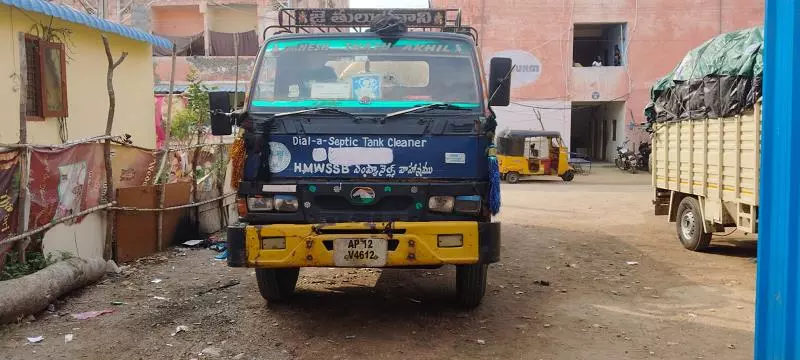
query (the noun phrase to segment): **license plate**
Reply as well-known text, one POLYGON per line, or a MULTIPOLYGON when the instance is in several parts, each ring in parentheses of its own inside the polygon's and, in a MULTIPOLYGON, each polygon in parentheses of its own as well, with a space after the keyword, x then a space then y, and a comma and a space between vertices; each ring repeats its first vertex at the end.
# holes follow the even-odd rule
POLYGON ((381 267, 386 264, 387 252, 387 239, 336 239, 334 242, 334 262, 336 266, 345 267, 381 267))

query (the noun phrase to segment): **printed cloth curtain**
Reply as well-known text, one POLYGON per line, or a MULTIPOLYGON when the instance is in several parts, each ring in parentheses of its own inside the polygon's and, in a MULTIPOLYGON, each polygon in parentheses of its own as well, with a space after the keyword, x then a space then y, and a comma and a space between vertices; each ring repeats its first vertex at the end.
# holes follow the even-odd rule
MULTIPOLYGON (((203 33, 199 33, 188 36, 170 36, 154 34, 168 39, 176 45, 176 56, 205 56, 205 41, 203 33)), ((153 47, 153 56, 172 56, 172 50, 168 48, 153 47)))
POLYGON ((257 56, 259 46, 257 32, 252 30, 247 32, 233 33, 228 33, 209 31, 209 42, 210 44, 209 55, 214 56, 236 56, 236 51, 234 47, 236 43, 235 37, 238 37, 238 55, 243 56, 257 56))

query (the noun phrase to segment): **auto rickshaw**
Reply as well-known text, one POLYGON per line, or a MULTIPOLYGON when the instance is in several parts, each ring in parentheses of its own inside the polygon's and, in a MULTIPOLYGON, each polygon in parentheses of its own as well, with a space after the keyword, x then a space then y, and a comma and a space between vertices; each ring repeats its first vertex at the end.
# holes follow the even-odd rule
POLYGON ((574 180, 575 170, 570 166, 568 148, 564 145, 560 132, 550 131, 511 130, 500 134, 497 140, 497 156, 501 178, 509 183, 515 183, 523 178, 533 176, 557 176, 566 181, 574 180))

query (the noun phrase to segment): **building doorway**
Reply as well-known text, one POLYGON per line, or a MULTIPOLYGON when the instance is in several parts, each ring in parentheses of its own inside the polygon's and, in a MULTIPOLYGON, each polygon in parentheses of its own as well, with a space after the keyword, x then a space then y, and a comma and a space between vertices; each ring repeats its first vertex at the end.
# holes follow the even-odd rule
POLYGON ((587 156, 596 161, 612 161, 616 155, 616 147, 625 144, 625 102, 573 102, 571 108, 570 151, 587 156))

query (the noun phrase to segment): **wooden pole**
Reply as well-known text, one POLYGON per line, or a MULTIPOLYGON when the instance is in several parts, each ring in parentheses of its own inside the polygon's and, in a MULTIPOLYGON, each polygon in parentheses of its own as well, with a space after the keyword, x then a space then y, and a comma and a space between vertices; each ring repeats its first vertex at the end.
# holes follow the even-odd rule
MULTIPOLYGON (((18 214, 17 234, 24 234, 27 230, 27 219, 25 212, 28 192, 29 162, 27 161, 29 149, 25 148, 20 150, 19 162, 20 182, 17 205, 16 209, 18 214)), ((26 78, 27 72, 26 56, 24 51, 20 54, 21 70, 21 75, 23 78, 20 89, 20 103, 19 144, 23 144, 27 143, 27 96, 25 83, 32 80, 26 78)), ((17 242, 18 260, 21 264, 26 262, 26 256, 25 252, 29 241, 27 238, 26 240, 17 242)), ((25 49, 25 35, 20 32, 19 39, 20 49, 25 49)))
POLYGON ((159 183, 161 175, 165 167, 170 147, 171 129, 171 124, 173 97, 176 63, 176 45, 173 43, 171 70, 169 88, 167 110, 167 117, 166 121, 162 123, 162 127, 164 127, 165 137, 163 145, 165 150, 157 173, 153 181, 154 185, 159 183))
POLYGON ((239 45, 238 36, 238 32, 234 36, 234 41, 235 63, 235 78, 234 99, 233 107, 235 110, 238 105, 238 96, 239 74, 239 51, 238 47, 239 45))
MULTIPOLYGON (((198 201, 198 192, 197 175, 196 168, 198 164, 199 157, 202 147, 196 147, 193 152, 190 171, 191 171, 192 186, 191 189, 191 203, 194 203, 198 201)), ((195 222, 198 233, 199 233, 200 220, 199 217, 200 211, 199 206, 195 208, 195 222)), ((197 134, 197 144, 201 144, 203 131, 198 125, 197 134)))
POLYGON ((24 238, 26 238, 52 228, 54 226, 76 218, 84 216, 97 211, 109 208, 115 205, 115 202, 110 202, 90 208, 68 216, 57 219, 55 219, 39 228, 32 230, 1 240, 0 241, 0 245, 19 241, 24 238))
MULTIPOLYGON (((108 39, 105 35, 101 35, 108 63, 107 76, 107 85, 109 101, 109 107, 105 135, 110 136, 112 129, 115 110, 115 95, 113 87, 113 71, 124 61, 128 54, 127 52, 122 52, 120 58, 115 61, 112 55, 108 39)), ((114 202, 116 196, 113 181, 113 170, 111 160, 111 139, 106 139, 104 146, 104 158, 106 174, 106 204, 114 202)), ((106 240, 105 238, 104 255, 105 260, 114 258, 114 239, 114 211, 109 211, 107 215, 106 240)))
MULTIPOLYGON (((159 170, 154 180, 154 185, 160 183, 160 187, 158 192, 159 198, 158 208, 163 208, 165 203, 165 193, 167 181, 160 181, 161 175, 169 158, 171 134, 172 101, 173 97, 176 61, 176 45, 173 43, 172 54, 172 60, 170 78, 167 109, 167 116, 166 121, 161 121, 164 128, 165 137, 163 145, 164 152, 159 170)), ((157 240, 158 252, 164 248, 163 221, 164 211, 159 211, 157 216, 158 220, 157 227, 157 240)))

